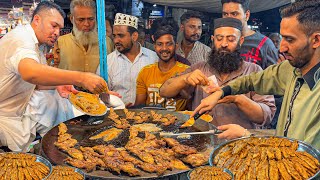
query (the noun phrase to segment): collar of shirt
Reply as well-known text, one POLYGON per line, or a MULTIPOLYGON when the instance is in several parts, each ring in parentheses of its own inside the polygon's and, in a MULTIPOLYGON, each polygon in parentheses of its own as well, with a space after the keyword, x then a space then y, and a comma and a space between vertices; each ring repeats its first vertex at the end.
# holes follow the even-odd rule
MULTIPOLYGON (((179 44, 179 46, 178 50, 180 54, 183 54, 182 58, 183 57, 186 58, 188 57, 184 57, 184 52, 182 49, 182 40, 179 44)), ((189 57, 190 55, 194 49, 198 46, 200 42, 198 41, 197 40, 194 44, 193 48, 191 50, 188 55, 189 57)))
POLYGON ((312 68, 303 76, 301 74, 301 73, 300 69, 296 68, 295 67, 294 73, 296 76, 302 76, 305 81, 306 81, 311 91, 320 79, 320 63, 319 63, 312 68))
POLYGON ((39 42, 37 38, 33 29, 30 24, 27 24, 26 27, 27 31, 30 33, 33 40, 37 46, 39 46, 39 42))

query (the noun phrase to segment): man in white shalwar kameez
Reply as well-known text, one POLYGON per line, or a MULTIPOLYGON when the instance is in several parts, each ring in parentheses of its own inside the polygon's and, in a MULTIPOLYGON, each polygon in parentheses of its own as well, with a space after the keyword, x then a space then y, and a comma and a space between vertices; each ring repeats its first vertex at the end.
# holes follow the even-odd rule
POLYGON ((104 91, 107 85, 103 79, 95 74, 63 70, 47 66, 44 55, 42 50, 44 46, 53 46, 59 35, 60 30, 64 25, 64 13, 62 9, 54 3, 49 1, 44 1, 39 3, 33 14, 31 24, 22 26, 19 26, 4 36, 0 41, 0 146, 6 146, 13 151, 26 151, 29 145, 35 138, 36 133, 43 135, 54 125, 65 120, 73 117, 71 107, 66 98, 70 92, 78 93, 72 85, 83 87, 94 93, 98 94, 104 91))

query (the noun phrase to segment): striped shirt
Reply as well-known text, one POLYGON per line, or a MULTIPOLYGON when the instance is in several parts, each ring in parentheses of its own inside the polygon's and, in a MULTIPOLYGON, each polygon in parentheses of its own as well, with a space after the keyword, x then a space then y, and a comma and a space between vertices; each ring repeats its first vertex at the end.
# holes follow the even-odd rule
MULTIPOLYGON (((122 96, 122 100, 125 104, 130 103, 134 103, 136 96, 136 81, 139 73, 142 68, 147 65, 152 64, 158 61, 158 57, 155 52, 140 46, 140 53, 136 57, 134 61, 132 62, 123 54, 116 50, 107 56, 108 66, 108 88, 112 91, 114 91, 118 93, 122 96)), ((97 68, 97 75, 100 71, 100 67, 97 68)))
POLYGON ((191 65, 195 64, 199 62, 206 61, 207 57, 210 53, 211 52, 211 48, 202 43, 198 41, 196 41, 191 51, 189 52, 188 57, 185 57, 185 54, 181 48, 181 45, 182 41, 179 45, 179 47, 176 51, 176 55, 177 54, 187 59, 191 64, 191 65))

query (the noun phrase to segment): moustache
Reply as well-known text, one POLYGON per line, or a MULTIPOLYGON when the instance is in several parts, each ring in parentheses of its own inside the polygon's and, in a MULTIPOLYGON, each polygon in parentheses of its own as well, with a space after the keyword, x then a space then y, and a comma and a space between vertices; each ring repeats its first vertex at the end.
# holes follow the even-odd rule
POLYGON ((201 36, 198 34, 193 34, 195 35, 191 35, 191 37, 195 37, 198 38, 201 36))
POLYGON ((124 46, 122 44, 118 43, 116 43, 115 46, 124 46))
POLYGON ((161 55, 162 53, 166 53, 169 54, 171 52, 169 51, 160 51, 161 55))

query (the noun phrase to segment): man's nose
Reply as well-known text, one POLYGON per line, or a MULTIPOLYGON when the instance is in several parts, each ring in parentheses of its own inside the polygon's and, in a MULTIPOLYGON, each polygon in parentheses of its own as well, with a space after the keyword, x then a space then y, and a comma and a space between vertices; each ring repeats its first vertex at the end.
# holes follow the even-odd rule
POLYGON ((288 51, 288 48, 285 42, 283 40, 280 42, 280 46, 279 51, 281 53, 283 53, 288 51))

